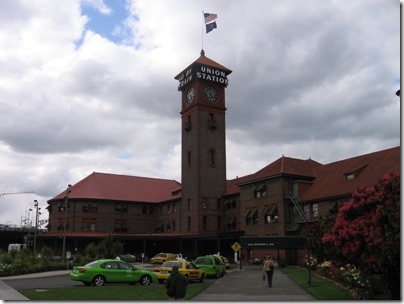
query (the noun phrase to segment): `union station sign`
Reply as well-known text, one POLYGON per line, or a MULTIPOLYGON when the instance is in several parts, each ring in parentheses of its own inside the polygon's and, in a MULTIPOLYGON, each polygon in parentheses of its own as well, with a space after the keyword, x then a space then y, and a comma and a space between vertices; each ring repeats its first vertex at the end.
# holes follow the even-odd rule
POLYGON ((197 66, 193 66, 187 69, 182 73, 178 76, 179 84, 178 89, 179 91, 188 83, 195 79, 199 79, 209 81, 223 85, 228 86, 228 80, 225 71, 215 68, 208 66, 202 65, 197 66))

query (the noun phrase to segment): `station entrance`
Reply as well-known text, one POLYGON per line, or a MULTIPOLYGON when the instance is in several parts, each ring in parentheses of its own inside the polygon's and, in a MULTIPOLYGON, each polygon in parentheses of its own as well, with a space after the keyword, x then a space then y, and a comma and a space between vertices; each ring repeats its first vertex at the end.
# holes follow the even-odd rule
POLYGON ((306 238, 301 236, 240 236, 239 240, 241 247, 242 255, 246 255, 246 259, 243 260, 249 260, 250 258, 254 258, 252 252, 258 252, 258 256, 259 254, 262 259, 269 251, 275 259, 280 262, 284 262, 288 264, 296 264, 299 256, 298 251, 305 249, 306 238))

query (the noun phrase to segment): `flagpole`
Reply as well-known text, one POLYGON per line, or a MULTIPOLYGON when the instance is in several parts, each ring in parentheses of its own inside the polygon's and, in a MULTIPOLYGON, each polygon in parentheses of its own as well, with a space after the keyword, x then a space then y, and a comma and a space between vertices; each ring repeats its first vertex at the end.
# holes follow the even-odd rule
POLYGON ((201 33, 202 43, 202 50, 204 50, 204 38, 203 40, 204 32, 203 34, 204 30, 204 11, 202 11, 202 29, 201 33))

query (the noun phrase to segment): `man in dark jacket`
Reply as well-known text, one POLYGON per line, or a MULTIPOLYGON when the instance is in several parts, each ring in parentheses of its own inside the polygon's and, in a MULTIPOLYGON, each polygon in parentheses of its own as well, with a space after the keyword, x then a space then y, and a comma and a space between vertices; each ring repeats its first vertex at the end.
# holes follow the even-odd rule
POLYGON ((178 271, 178 265, 174 265, 172 268, 172 271, 165 284, 166 290, 167 295, 168 295, 170 300, 183 300, 186 294, 186 286, 188 285, 188 281, 187 278, 178 271))

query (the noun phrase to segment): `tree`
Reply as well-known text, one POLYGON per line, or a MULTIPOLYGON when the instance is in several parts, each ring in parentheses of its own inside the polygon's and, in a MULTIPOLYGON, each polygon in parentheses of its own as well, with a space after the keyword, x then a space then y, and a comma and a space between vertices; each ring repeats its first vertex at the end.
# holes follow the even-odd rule
POLYGON ((335 246, 349 262, 357 266, 360 270, 369 275, 381 275, 390 291, 393 299, 400 299, 400 174, 392 173, 380 179, 378 183, 372 187, 365 187, 357 189, 353 194, 351 199, 340 208, 332 233, 325 234, 323 237, 323 243, 335 246))
POLYGON ((306 247, 309 252, 316 257, 318 262, 322 262, 326 260, 333 259, 337 258, 333 245, 329 244, 323 244, 322 239, 323 235, 327 233, 331 233, 333 228, 335 224, 335 216, 329 216, 324 218, 322 217, 316 222, 312 223, 308 226, 303 229, 302 234, 306 236, 306 247))

